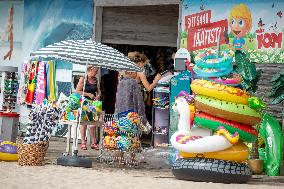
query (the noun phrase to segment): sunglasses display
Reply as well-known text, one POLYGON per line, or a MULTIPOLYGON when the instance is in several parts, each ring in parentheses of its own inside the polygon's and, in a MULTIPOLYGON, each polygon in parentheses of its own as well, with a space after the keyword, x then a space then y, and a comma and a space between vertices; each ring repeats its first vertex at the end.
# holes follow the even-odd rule
POLYGON ((17 98, 18 85, 17 74, 16 72, 5 72, 4 82, 3 91, 3 97, 2 110, 5 111, 11 111, 15 109, 16 102, 17 98))

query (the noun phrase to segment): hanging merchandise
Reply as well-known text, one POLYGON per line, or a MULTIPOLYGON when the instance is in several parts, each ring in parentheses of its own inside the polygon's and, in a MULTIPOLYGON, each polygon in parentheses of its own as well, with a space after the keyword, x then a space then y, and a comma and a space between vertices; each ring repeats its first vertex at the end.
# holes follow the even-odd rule
POLYGON ((15 109, 16 100, 17 96, 18 84, 17 77, 17 73, 15 72, 3 72, 2 75, 4 83, 2 84, 5 86, 2 86, 3 94, 2 110, 5 111, 13 111, 13 109, 15 109))
POLYGON ((22 69, 20 75, 20 80, 19 85, 17 98, 17 102, 18 104, 22 104, 26 102, 25 101, 27 93, 28 77, 29 63, 23 63, 22 65, 22 69))
POLYGON ((76 93, 74 93, 67 97, 65 95, 61 94, 65 99, 64 102, 66 105, 61 119, 65 121, 76 121, 79 107, 80 109, 81 103, 83 103, 82 110, 82 115, 81 117, 82 121, 97 121, 99 118, 99 113, 101 113, 102 109, 102 102, 100 101, 92 101, 85 98, 83 100, 81 95, 76 93))
POLYGON ((36 78, 38 63, 37 61, 32 61, 28 72, 29 77, 28 80, 28 89, 26 97, 26 104, 30 105, 33 104, 34 98, 35 89, 36 85, 36 78))
POLYGON ((46 96, 48 100, 55 100, 56 96, 56 85, 55 72, 56 74, 55 62, 53 61, 48 61, 46 68, 47 81, 47 85, 46 86, 47 92, 46 96))
POLYGON ((35 95, 35 101, 38 106, 41 102, 42 103, 45 98, 46 81, 45 66, 46 62, 45 61, 42 61, 38 62, 38 68, 37 77, 37 81, 35 95))
POLYGON ((44 100, 41 104, 34 107, 33 108, 30 113, 29 117, 30 119, 30 123, 27 128, 26 135, 24 139, 24 144, 31 144, 40 142, 45 141, 49 141, 52 131, 55 127, 57 124, 62 113, 62 108, 57 106, 55 103, 50 101, 44 100))

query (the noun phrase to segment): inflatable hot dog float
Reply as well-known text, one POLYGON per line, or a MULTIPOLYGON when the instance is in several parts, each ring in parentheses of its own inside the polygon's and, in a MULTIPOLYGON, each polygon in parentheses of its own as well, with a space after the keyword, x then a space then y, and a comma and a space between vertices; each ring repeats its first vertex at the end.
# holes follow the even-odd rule
POLYGON ((192 136, 190 128, 190 109, 188 104, 185 98, 180 97, 175 100, 175 104, 172 107, 174 111, 179 112, 180 116, 178 127, 178 131, 172 135, 171 139, 171 143, 173 147, 180 151, 190 153, 196 153, 211 152, 220 151, 228 148, 237 143, 240 136, 236 133, 232 136, 223 128, 225 127, 220 127, 218 131, 217 130, 217 135, 201 137, 202 136, 192 136))
POLYGON ((191 89, 195 94, 208 96, 221 100, 226 101, 233 102, 246 105, 248 104, 248 100, 251 96, 245 91, 234 87, 228 86, 210 81, 198 79, 196 79, 192 81, 191 85, 191 89))

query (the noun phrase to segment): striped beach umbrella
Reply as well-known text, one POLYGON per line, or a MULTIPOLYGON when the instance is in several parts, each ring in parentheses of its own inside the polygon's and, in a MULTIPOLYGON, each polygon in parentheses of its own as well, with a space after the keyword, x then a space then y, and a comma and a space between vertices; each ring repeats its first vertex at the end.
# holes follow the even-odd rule
POLYGON ((129 71, 143 71, 138 66, 122 53, 115 49, 106 45, 89 40, 66 40, 68 41, 63 41, 49 45, 34 52, 30 54, 32 58, 53 58, 62 60, 67 61, 71 63, 78 64, 85 64, 92 65, 103 68, 120 71, 120 70, 129 71))

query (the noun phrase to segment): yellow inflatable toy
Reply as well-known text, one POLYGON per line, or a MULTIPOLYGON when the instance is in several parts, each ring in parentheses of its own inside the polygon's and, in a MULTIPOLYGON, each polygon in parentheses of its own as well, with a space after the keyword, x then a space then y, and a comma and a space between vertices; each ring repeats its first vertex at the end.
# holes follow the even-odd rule
POLYGON ((16 143, 11 142, 7 141, 3 141, 1 142, 0 140, 0 161, 16 161, 18 160, 17 147, 16 143))
POLYGON ((205 153, 189 153, 180 151, 180 155, 184 158, 193 158, 197 157, 204 158, 211 158, 216 159, 233 161, 240 162, 246 161, 249 155, 249 150, 247 146, 243 143, 239 142, 231 147, 221 151, 205 153))
POLYGON ((192 91, 196 94, 203 95, 216 98, 225 101, 248 105, 248 98, 250 98, 250 95, 245 91, 238 88, 228 86, 206 80, 196 79, 192 81, 191 86, 190 86, 192 91))

